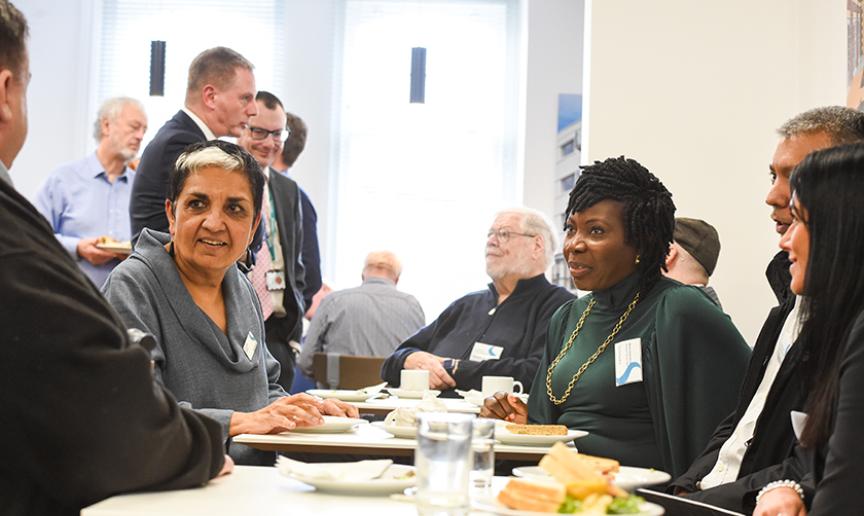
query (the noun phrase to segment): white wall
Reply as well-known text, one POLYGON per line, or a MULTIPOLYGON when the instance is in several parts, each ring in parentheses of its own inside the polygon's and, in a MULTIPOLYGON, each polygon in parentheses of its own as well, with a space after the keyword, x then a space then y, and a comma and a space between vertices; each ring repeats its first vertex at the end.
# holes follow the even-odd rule
POLYGON ((778 240, 763 200, 769 184, 768 166, 776 143, 775 128, 792 115, 814 106, 845 103, 845 0, 728 0, 724 2, 694 2, 690 0, 657 0, 638 2, 626 0, 588 0, 586 18, 591 38, 586 43, 584 155, 587 161, 625 154, 636 159, 661 178, 674 195, 679 215, 703 218, 717 227, 723 247, 713 282, 728 313, 751 345, 774 300, 762 273, 776 250, 778 240))
POLYGON ((582 93, 582 61, 584 0, 527 0, 526 71, 523 138, 524 152, 523 200, 524 204, 544 212, 550 217, 562 210, 562 206, 555 206, 553 185, 557 158, 557 129, 558 97, 560 93, 582 93))

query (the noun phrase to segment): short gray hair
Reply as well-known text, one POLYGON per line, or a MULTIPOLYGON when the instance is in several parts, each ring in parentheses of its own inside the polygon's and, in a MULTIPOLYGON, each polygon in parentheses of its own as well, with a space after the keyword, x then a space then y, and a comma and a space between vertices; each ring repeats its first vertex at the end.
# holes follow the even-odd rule
POLYGON ((544 265, 546 269, 552 264, 557 246, 557 240, 549 222, 547 217, 539 211, 530 208, 522 207, 515 207, 503 210, 497 213, 495 218, 501 215, 510 214, 517 214, 522 216, 522 231, 526 233, 540 235, 544 243, 544 265))
POLYGON ((129 105, 133 105, 143 113, 145 112, 143 104, 135 98, 121 96, 110 98, 104 101, 97 112, 97 116, 94 123, 94 129, 93 136, 97 143, 101 142, 102 134, 102 130, 101 126, 102 120, 107 119, 112 121, 117 119, 125 106, 129 105))
POLYGON ((864 113, 847 107, 839 106, 827 106, 813 109, 800 113, 783 124, 777 131, 781 137, 788 138, 802 134, 821 132, 827 133, 835 145, 839 145, 864 141, 864 113))

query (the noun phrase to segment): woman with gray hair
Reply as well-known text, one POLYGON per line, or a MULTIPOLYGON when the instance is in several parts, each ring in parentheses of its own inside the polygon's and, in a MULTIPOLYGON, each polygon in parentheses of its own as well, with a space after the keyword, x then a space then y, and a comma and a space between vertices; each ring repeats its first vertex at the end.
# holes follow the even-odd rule
MULTIPOLYGON (((358 416, 355 408, 346 404, 320 400, 304 394, 290 396, 276 383, 280 367, 266 348, 262 312, 254 289, 236 264, 247 253, 261 216, 264 177, 254 159, 240 147, 220 140, 190 145, 178 159, 169 181, 169 197, 164 204, 171 234, 144 229, 136 245, 135 252, 112 272, 102 291, 127 325, 153 334, 158 344, 153 352, 154 375, 181 403, 220 421, 225 439, 243 433, 268 434, 321 423, 321 414, 358 416)), ((275 455, 230 443, 229 454, 240 464, 272 463, 275 455)))

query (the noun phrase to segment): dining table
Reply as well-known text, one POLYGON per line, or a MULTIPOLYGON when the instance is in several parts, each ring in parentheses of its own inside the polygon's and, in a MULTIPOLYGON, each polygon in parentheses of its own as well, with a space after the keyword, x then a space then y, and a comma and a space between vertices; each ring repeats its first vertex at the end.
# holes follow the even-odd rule
MULTIPOLYGON (((355 402, 347 402, 357 407, 361 414, 372 414, 378 416, 385 416, 390 412, 399 408, 416 408, 422 401, 418 399, 410 399, 392 396, 381 399, 374 398, 363 401, 355 402)), ((480 407, 463 399, 449 398, 439 398, 437 400, 444 404, 448 412, 479 414, 480 407)))
MULTIPOLYGON (((363 496, 318 492, 314 487, 284 476, 274 467, 248 466, 236 466, 231 474, 214 479, 203 487, 181 490, 117 495, 87 507, 80 512, 81 516, 215 516, 265 514, 269 516, 308 514, 336 514, 353 515, 374 514, 378 516, 400 516, 417 513, 413 501, 404 496, 395 499, 387 495, 363 496)), ((507 481, 506 477, 494 477, 492 481, 492 492, 502 488, 507 481)), ((471 511, 472 515, 488 514, 471 511)))
MULTIPOLYGON (((399 438, 392 435, 378 424, 359 424, 353 431, 334 433, 316 433, 286 432, 278 434, 268 435, 241 434, 233 438, 233 442, 247 445, 258 449, 283 453, 347 454, 374 457, 413 456, 417 443, 416 438, 399 438)), ((509 460, 529 462, 538 462, 549 450, 552 444, 541 446, 507 444, 496 442, 494 446, 496 460, 509 460)))

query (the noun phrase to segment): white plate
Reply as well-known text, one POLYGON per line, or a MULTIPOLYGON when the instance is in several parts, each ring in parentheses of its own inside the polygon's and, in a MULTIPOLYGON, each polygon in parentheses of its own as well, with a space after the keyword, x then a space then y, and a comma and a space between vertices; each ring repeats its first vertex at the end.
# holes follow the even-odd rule
POLYGON ((336 399, 348 402, 358 402, 378 397, 382 394, 380 393, 369 394, 359 390, 323 389, 309 389, 305 393, 325 399, 336 399))
MULTIPOLYGON (((502 504, 493 496, 480 497, 472 498, 472 508, 478 510, 504 516, 547 516, 551 514, 559 514, 557 513, 551 513, 527 511, 511 509, 502 504)), ((659 516, 664 514, 664 509, 660 506, 646 501, 640 508, 641 512, 630 516, 659 516)), ((581 513, 575 513, 576 516, 581 513)))
POLYGON ((391 395, 406 399, 422 399, 426 393, 429 393, 435 397, 438 397, 442 392, 438 390, 416 391, 417 390, 410 390, 394 388, 388 388, 388 390, 391 395))
POLYGON ((325 479, 306 477, 294 474, 287 475, 292 478, 313 486, 319 491, 345 494, 362 495, 384 495, 403 492, 407 488, 414 486, 417 478, 414 474, 414 467, 405 465, 393 464, 384 474, 381 478, 357 481, 325 479), (400 478, 407 475, 411 475, 406 478, 400 478))
POLYGON ((363 419, 343 417, 323 415, 324 423, 320 425, 307 427, 298 427, 290 431, 292 433, 341 433, 351 431, 356 427, 362 424, 366 424, 369 422, 363 419))
POLYGON ((372 425, 385 431, 398 438, 412 439, 416 438, 417 432, 417 426, 399 425, 388 425, 382 421, 372 423, 372 425))
POLYGON ((509 432, 505 428, 506 423, 500 422, 496 425, 495 432, 495 439, 503 444, 538 446, 550 445, 550 446, 557 442, 568 442, 589 434, 585 431, 568 429, 567 435, 530 435, 516 434, 509 432))
MULTIPOLYGON (((621 466, 619 471, 615 475, 614 484, 627 491, 631 491, 638 488, 662 484, 671 480, 671 476, 667 473, 659 470, 635 467, 621 466)), ((512 472, 514 476, 521 477, 542 477, 549 478, 548 474, 538 466, 530 466, 513 468, 512 472)))

